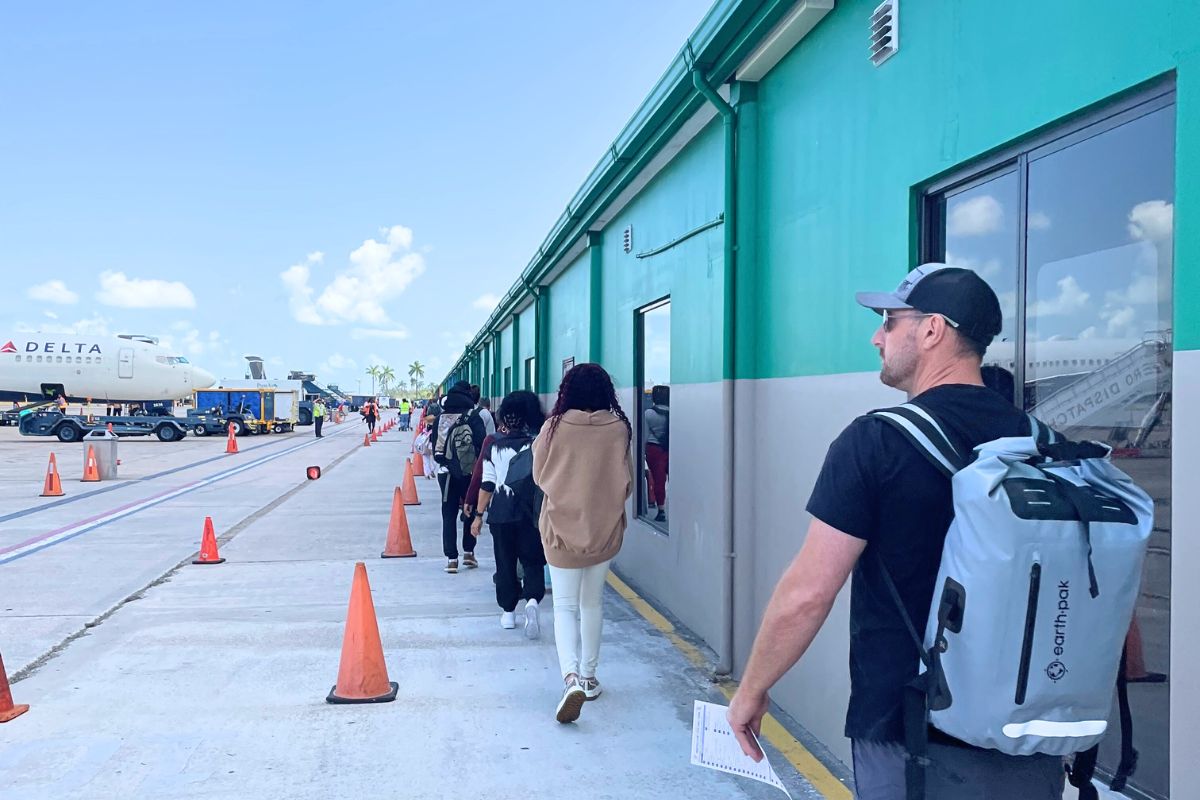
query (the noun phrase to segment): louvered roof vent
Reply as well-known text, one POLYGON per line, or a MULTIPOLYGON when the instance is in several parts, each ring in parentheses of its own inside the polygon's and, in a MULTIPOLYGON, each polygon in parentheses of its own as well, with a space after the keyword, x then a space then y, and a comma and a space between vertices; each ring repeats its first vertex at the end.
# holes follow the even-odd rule
POLYGON ((898 23, 898 6, 899 0, 886 0, 873 10, 870 20, 870 60, 877 67, 897 52, 899 44, 898 23))

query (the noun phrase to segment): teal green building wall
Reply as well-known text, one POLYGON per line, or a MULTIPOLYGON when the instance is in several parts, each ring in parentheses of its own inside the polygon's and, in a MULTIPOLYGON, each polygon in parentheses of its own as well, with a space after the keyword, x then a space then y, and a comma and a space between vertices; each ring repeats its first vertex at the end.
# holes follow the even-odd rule
POLYGON ((751 293, 758 314, 739 323, 738 377, 765 378, 863 371, 877 368, 878 356, 868 341, 878 319, 853 304, 855 290, 894 287, 915 259, 912 189, 951 169, 1173 70, 1177 72, 1176 301, 1176 348, 1200 348, 1200 270, 1193 267, 1200 256, 1200 102, 1200 9, 1191 0, 1158 0, 1134 6, 1113 0, 1089 4, 1024 0, 1006 3, 958 2, 904 3, 900 51, 880 68, 873 67, 859 48, 873 1, 839 0, 835 10, 761 81, 759 89, 758 185, 741 189, 756 192, 758 263, 751 282, 740 283, 737 291, 751 293))
POLYGON ((637 259, 637 254, 654 250, 719 217, 723 210, 723 136, 720 122, 712 122, 694 138, 605 229, 603 241, 602 361, 619 387, 635 386, 634 363, 635 314, 638 309, 670 294, 672 302, 672 383, 702 383, 721 379, 721 333, 724 225, 710 228, 657 255, 637 259), (627 226, 632 226, 632 253, 623 252, 623 234, 627 226))
POLYGON ((519 360, 514 371, 514 388, 525 389, 525 362, 528 358, 535 357, 536 317, 535 304, 531 303, 520 315, 519 326, 519 360))
POLYGON ((587 360, 588 344, 590 331, 589 318, 590 291, 589 286, 589 260, 586 251, 560 274, 553 284, 550 293, 548 330, 549 338, 546 348, 546 386, 538 388, 541 393, 556 393, 561 377, 561 366, 564 359, 574 358, 578 364, 587 360))
POLYGON ((512 367, 512 345, 513 327, 510 318, 501 330, 499 338, 500 348, 497 373, 498 377, 497 384, 499 388, 497 395, 503 395, 505 387, 504 380, 505 370, 512 367))

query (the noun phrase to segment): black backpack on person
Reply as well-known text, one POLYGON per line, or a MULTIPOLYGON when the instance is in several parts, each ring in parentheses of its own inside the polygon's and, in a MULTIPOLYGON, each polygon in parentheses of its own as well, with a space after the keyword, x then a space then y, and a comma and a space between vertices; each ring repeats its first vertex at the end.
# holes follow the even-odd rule
POLYGON ((510 460, 504 482, 497 486, 488 508, 488 524, 507 524, 524 522, 537 525, 544 495, 533 479, 532 436, 514 436, 492 442, 492 448, 503 447, 516 451, 510 460))

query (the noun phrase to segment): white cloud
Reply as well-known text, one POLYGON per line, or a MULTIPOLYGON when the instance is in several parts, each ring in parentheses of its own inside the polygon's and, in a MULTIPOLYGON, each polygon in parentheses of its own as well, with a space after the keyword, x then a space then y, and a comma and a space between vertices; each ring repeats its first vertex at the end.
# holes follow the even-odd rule
POLYGON ((44 310, 43 313, 44 316, 50 319, 58 319, 59 315, 56 313, 48 310, 44 310))
POLYGON ((104 271, 100 276, 100 290, 95 297, 101 304, 125 308, 194 308, 196 304, 192 291, 182 282, 153 279, 129 278, 122 272, 104 271))
POLYGON ((78 294, 70 290, 62 280, 54 279, 31 287, 27 290, 27 294, 31 299, 65 305, 75 304, 79 298, 78 294))
POLYGON ((1133 335, 1136 319, 1136 312, 1132 307, 1126 306, 1119 309, 1104 309, 1100 315, 1107 323, 1107 336, 1121 338, 1133 335))
POLYGON ((1152 242, 1170 242, 1173 232, 1173 204, 1160 200, 1153 200, 1139 203, 1132 208, 1129 214, 1129 233, 1135 240, 1144 240, 1152 242))
POLYGON ((320 365, 319 369, 321 373, 332 372, 346 370, 357 370, 358 364, 354 359, 344 356, 340 353, 333 353, 320 365))
POLYGON ((313 266, 324 263, 324 255, 318 251, 308 255, 304 263, 293 265, 279 275, 289 295, 289 303, 295 320, 306 324, 321 325, 357 323, 378 328, 392 324, 382 304, 401 295, 411 282, 426 270, 423 255, 412 251, 412 230, 397 224, 381 230, 382 241, 370 238, 349 254, 350 266, 336 273, 319 293, 310 284, 313 266))
POLYGON ((1082 289, 1072 274, 1057 281, 1059 293, 1056 298, 1044 300, 1039 300, 1033 303, 1028 312, 1030 316, 1039 317, 1062 315, 1067 315, 1083 309, 1088 305, 1090 294, 1082 289))
POLYGON ((385 329, 375 328, 354 328, 351 332, 351 338, 355 340, 359 340, 375 338, 390 339, 407 339, 409 335, 408 330, 402 327, 385 329))
POLYGON ((1050 217, 1042 211, 1034 211, 1029 215, 1028 222, 1028 226, 1030 230, 1040 231, 1049 229, 1052 225, 1050 217))
POLYGON ((1001 203, 990 195, 981 195, 956 205, 951 210, 947 223, 947 231, 949 236, 975 236, 984 235, 998 231, 1002 225, 1004 212, 1001 203))
POLYGON ((476 299, 472 304, 474 308, 490 312, 496 308, 501 298, 493 293, 485 293, 476 299))
POLYGON ((1098 332, 1096 326, 1090 326, 1081 332, 1078 337, 1081 340, 1094 339, 1098 332))
POLYGON ((221 336, 219 331, 211 330, 206 334, 185 319, 173 323, 169 328, 181 335, 159 336, 160 345, 177 353, 193 357, 207 356, 209 360, 218 360, 235 363, 239 361, 237 355, 228 349, 229 341, 221 336))
POLYGON ((1135 273, 1128 287, 1121 291, 1106 293, 1106 305, 1133 305, 1156 304, 1161 299, 1165 299, 1167 294, 1165 285, 1160 286, 1160 281, 1156 275, 1144 273, 1135 273))

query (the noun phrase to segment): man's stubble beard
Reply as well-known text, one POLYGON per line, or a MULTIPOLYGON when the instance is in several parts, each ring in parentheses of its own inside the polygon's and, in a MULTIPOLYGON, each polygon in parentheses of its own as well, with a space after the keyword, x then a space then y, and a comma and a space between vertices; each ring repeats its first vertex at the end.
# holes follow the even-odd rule
POLYGON ((881 366, 880 379, 884 385, 904 391, 915 373, 918 360, 915 344, 915 336, 911 333, 905 337, 900 348, 896 351, 886 353, 881 366))

